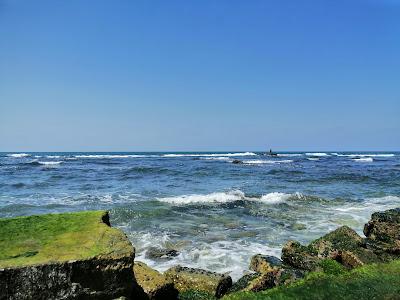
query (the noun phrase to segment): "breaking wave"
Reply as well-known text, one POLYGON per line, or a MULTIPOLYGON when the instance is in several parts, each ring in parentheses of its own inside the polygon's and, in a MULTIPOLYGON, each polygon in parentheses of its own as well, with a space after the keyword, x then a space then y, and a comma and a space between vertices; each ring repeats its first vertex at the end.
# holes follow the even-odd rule
POLYGON ((263 195, 260 197, 247 197, 243 191, 239 190, 233 190, 226 192, 216 192, 208 194, 198 194, 184 195, 172 197, 160 198, 156 199, 159 201, 164 202, 175 205, 199 204, 200 203, 204 204, 227 203, 237 201, 253 201, 265 203, 269 204, 280 203, 290 199, 292 197, 300 198, 303 197, 300 193, 291 194, 278 192, 273 192, 263 195))
POLYGON ((13 154, 9 154, 7 155, 8 157, 19 158, 29 157, 30 155, 31 154, 23 153, 15 153, 13 154))
POLYGON ((252 152, 242 152, 240 153, 223 153, 203 154, 163 154, 162 157, 206 157, 226 157, 245 156, 257 156, 257 154, 252 152))

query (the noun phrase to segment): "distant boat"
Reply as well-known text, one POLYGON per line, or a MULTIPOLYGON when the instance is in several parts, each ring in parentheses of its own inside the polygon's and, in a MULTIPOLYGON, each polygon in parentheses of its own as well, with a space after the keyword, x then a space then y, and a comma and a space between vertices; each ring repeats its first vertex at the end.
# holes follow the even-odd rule
POLYGON ((267 151, 264 155, 273 156, 278 156, 278 154, 271 151, 273 150, 271 148, 268 153, 267 151))

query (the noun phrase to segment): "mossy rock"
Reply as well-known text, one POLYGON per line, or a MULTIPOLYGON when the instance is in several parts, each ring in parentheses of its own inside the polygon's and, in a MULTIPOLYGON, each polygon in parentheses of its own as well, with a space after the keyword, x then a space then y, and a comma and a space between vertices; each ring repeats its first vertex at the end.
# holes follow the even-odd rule
POLYGON ((137 295, 135 278, 133 273, 134 249, 125 234, 118 229, 110 227, 108 212, 103 211, 88 211, 84 212, 57 214, 0 219, 0 299, 111 299, 123 296, 130 298, 137 295))
POLYGON ((141 262, 134 262, 134 272, 136 280, 138 284, 143 290, 146 294, 149 299, 155 299, 153 300, 162 299, 168 300, 171 299, 177 299, 178 295, 178 291, 174 288, 174 284, 170 281, 162 274, 146 265, 145 263, 141 262))
POLYGON ((167 270, 164 274, 168 280, 174 281, 174 286, 181 292, 185 292, 189 290, 202 291, 209 293, 213 295, 218 298, 225 294, 232 285, 232 280, 230 276, 224 274, 220 274, 200 269, 190 268, 180 266, 176 266, 167 270))
POLYGON ((278 258, 273 256, 258 254, 252 257, 250 263, 249 269, 255 272, 262 273, 266 273, 282 266, 282 261, 278 258))
POLYGON ((230 294, 224 297, 224 300, 266 300, 283 299, 304 300, 337 299, 347 300, 360 299, 399 299, 400 291, 400 262, 399 260, 386 263, 366 265, 362 267, 349 271, 340 272, 335 275, 315 272, 308 275, 305 279, 297 281, 289 286, 282 286, 261 292, 241 292, 230 294))
POLYGON ((8 218, 0 219, 0 268, 5 268, 21 266, 27 266, 52 262, 63 262, 73 260, 83 260, 100 256, 110 258, 116 258, 134 254, 134 249, 124 233, 118 229, 110 227, 108 212, 102 211, 84 211, 86 212, 39 215, 24 217, 8 218))

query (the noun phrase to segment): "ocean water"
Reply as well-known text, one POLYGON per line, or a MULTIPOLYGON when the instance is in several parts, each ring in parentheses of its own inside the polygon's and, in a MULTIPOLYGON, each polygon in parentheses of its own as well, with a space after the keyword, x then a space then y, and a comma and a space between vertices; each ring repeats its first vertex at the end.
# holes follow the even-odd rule
POLYGON ((266 156, 256 152, 211 152, 207 153, 0 153, 0 217, 98 209, 110 210, 112 225, 124 230, 136 248, 136 259, 143 261, 161 271, 177 264, 202 268, 217 272, 228 273, 236 280, 248 269, 250 257, 258 253, 280 256, 280 249, 287 240, 293 239, 306 243, 342 225, 349 225, 361 234, 363 225, 369 219, 372 212, 400 206, 400 152, 314 153, 279 153, 277 157, 266 156), (147 249, 154 246, 179 250, 179 255, 170 260, 153 261, 145 257, 147 249), (240 164, 232 163, 240 159, 240 164))

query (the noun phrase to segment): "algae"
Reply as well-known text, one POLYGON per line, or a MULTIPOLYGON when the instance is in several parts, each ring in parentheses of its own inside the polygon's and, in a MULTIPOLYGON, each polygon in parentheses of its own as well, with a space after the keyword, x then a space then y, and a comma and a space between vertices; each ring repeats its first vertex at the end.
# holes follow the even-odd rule
POLYGON ((106 211, 85 211, 73 213, 52 214, 0 219, 0 268, 4 268, 42 264, 50 262, 62 262, 72 260, 81 260, 99 256, 119 257, 134 252, 133 248, 123 232, 118 229, 109 227, 108 214, 106 211))

